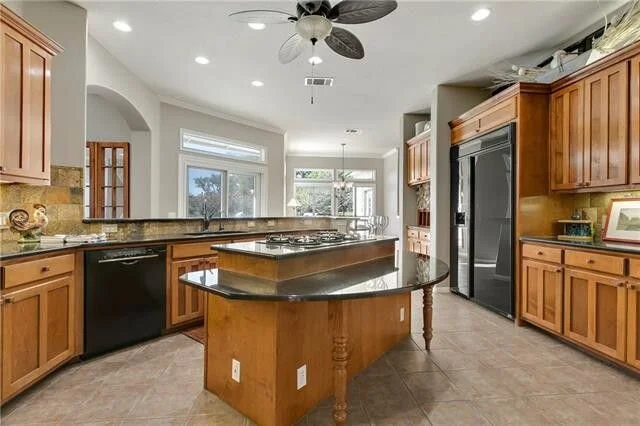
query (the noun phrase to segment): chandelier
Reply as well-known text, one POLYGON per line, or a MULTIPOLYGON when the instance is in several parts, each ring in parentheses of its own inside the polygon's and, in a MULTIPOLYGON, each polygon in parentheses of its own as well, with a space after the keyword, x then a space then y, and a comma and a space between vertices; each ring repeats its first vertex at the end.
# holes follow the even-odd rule
POLYGON ((353 182, 346 181, 345 170, 345 147, 346 143, 342 143, 342 171, 339 176, 338 179, 333 182, 333 186, 335 190, 345 191, 353 187, 353 182))

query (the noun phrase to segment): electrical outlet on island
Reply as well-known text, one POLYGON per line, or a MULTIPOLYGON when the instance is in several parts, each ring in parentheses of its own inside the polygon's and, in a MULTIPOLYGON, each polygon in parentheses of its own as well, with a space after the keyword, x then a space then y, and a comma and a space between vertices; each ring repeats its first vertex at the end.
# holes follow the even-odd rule
POLYGON ((307 376, 306 365, 307 364, 303 365, 297 369, 297 390, 299 390, 305 386, 306 386, 307 382, 307 376))
POLYGON ((239 383, 240 383, 240 363, 237 359, 232 359, 232 364, 231 375, 233 380, 239 383))

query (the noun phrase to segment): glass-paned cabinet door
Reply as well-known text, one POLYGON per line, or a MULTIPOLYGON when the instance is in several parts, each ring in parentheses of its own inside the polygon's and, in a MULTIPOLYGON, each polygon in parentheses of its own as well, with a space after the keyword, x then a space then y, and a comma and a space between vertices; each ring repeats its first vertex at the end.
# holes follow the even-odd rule
POLYGON ((123 142, 87 142, 89 160, 87 170, 89 174, 88 205, 89 217, 110 218, 129 218, 129 143, 123 142))

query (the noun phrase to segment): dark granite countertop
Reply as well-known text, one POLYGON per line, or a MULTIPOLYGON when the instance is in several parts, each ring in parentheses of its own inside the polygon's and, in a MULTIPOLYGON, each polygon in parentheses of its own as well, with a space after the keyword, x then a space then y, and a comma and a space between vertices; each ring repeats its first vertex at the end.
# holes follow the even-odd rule
POLYGON ((132 236, 126 239, 115 239, 93 243, 39 244, 41 243, 27 244, 19 244, 15 242, 4 242, 0 244, 0 260, 7 260, 16 258, 72 249, 93 249, 108 248, 115 245, 139 245, 143 244, 187 242, 211 239, 229 239, 235 237, 237 238, 256 235, 274 234, 300 232, 315 232, 327 229, 325 228, 317 228, 313 229, 296 229, 247 231, 231 233, 211 234, 194 235, 176 234, 155 235, 147 236, 132 236))
POLYGON ((377 237, 362 237, 361 239, 352 241, 346 241, 336 244, 329 244, 310 247, 294 247, 286 245, 265 243, 264 241, 248 242, 244 242, 225 244, 215 244, 211 246, 220 252, 238 253, 267 258, 278 259, 302 255, 306 255, 333 250, 341 249, 354 246, 374 244, 383 242, 396 241, 398 237, 389 237, 379 236, 377 237))
MULTIPOLYGON (((116 218, 112 219, 102 218, 86 218, 81 221, 84 223, 104 223, 108 224, 150 222, 159 222, 161 223, 172 222, 191 221, 200 222, 204 219, 201 217, 177 217, 175 218, 116 218)), ((363 219, 363 217, 342 216, 261 216, 259 217, 243 217, 231 218, 227 217, 219 218, 213 218, 212 221, 216 222, 220 221, 224 222, 241 221, 274 220, 278 220, 283 219, 292 220, 296 219, 301 220, 310 219, 308 220, 319 219, 346 219, 348 220, 363 219)))
POLYGON ((640 253, 640 244, 634 244, 610 242, 599 241, 589 242, 582 242, 562 241, 553 236, 524 236, 519 239, 524 242, 540 243, 565 246, 573 247, 581 249, 590 249, 615 252, 624 253, 631 253, 636 254, 640 253))
POLYGON ((183 283, 229 299, 275 301, 314 301, 338 299, 351 299, 390 295, 418 290, 427 286, 437 284, 449 276, 449 267, 443 262, 434 258, 427 259, 427 272, 420 278, 404 283, 400 274, 395 266, 393 256, 369 262, 280 282, 276 282, 216 269, 187 273, 180 278, 183 283))

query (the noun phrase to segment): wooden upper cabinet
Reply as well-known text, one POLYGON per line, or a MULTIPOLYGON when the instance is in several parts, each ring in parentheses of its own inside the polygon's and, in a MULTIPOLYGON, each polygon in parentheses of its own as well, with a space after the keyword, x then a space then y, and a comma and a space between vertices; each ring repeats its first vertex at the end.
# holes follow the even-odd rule
POLYGON ((630 108, 629 117, 630 127, 629 131, 630 159, 630 183, 635 184, 640 183, 640 55, 633 57, 630 61, 630 97, 629 102, 630 108))
POLYGON ((624 361, 626 357, 627 332, 626 328, 627 320, 627 291, 625 279, 621 277, 614 277, 566 268, 565 272, 564 317, 564 334, 568 337, 616 359, 624 361))
POLYGON ((459 118, 449 123, 451 130, 451 143, 454 144, 460 143, 477 136, 498 128, 516 120, 517 116, 518 97, 512 94, 514 89, 520 89, 517 86, 513 89, 505 91, 508 95, 505 99, 493 98, 479 105, 459 118))
POLYGON ((551 174, 551 190, 564 190, 582 188, 584 181, 584 138, 583 134, 584 112, 584 81, 580 81, 551 95, 550 110, 550 138, 549 142, 551 174))
POLYGON ((424 183, 430 179, 429 158, 430 134, 420 134, 407 142, 407 177, 409 185, 416 185, 424 183))
POLYGON ((75 289, 73 275, 66 275, 3 295, 2 300, 2 401, 6 400, 37 380, 57 366, 75 356, 75 289))
POLYGON ((563 275, 561 266, 524 259, 522 262, 522 316, 528 320, 551 330, 561 333, 563 322, 563 275))
POLYGON ((3 142, 0 146, 0 181, 39 184, 48 184, 50 180, 51 96, 51 58, 61 51, 61 47, 2 5, 0 5, 0 70, 0 133, 3 142))
POLYGON ((584 186, 591 187, 599 187, 615 185, 623 185, 627 183, 627 143, 629 84, 628 63, 625 61, 588 77, 584 81, 584 103, 585 107, 584 132, 584 186))

